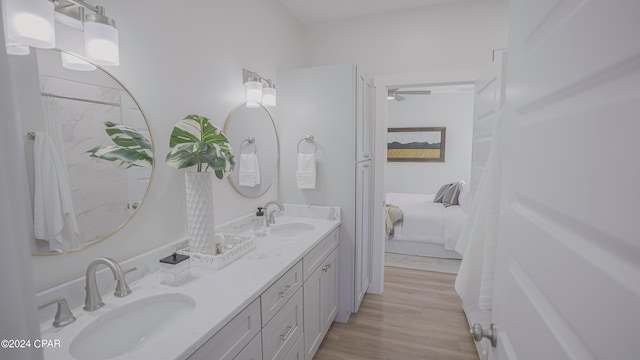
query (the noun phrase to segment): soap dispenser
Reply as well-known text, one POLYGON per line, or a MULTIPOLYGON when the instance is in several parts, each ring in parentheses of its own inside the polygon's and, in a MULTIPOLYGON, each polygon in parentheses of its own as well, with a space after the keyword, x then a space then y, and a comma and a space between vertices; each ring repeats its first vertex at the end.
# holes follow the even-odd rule
POLYGON ((262 207, 258 207, 257 209, 255 221, 254 226, 254 234, 257 236, 262 236, 266 234, 266 221, 264 216, 264 212, 262 207))

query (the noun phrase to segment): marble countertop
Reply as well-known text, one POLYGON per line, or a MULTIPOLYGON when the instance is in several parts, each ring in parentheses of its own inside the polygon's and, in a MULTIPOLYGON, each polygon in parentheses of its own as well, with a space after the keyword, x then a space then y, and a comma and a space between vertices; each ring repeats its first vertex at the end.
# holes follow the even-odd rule
MULTIPOLYGON (((302 236, 280 237, 269 235, 257 237, 257 248, 222 269, 214 270, 190 265, 192 279, 180 286, 175 287, 161 283, 162 273, 158 271, 152 273, 130 284, 132 293, 124 298, 115 298, 111 292, 103 294, 104 307, 94 312, 85 312, 80 306, 72 310, 77 319, 74 323, 61 328, 55 328, 49 323, 41 325, 42 339, 60 340, 61 347, 44 349, 44 359, 75 359, 69 352, 73 339, 95 320, 121 306, 156 295, 180 293, 195 299, 195 309, 169 328, 164 328, 158 333, 143 343, 137 351, 124 354, 112 359, 185 359, 201 346, 235 316, 255 299, 292 266, 296 263, 324 237, 339 226, 340 221, 320 218, 301 218, 294 214, 277 218, 277 224, 304 222, 316 227, 302 236)), ((251 230, 244 229, 244 233, 251 234, 251 230)))

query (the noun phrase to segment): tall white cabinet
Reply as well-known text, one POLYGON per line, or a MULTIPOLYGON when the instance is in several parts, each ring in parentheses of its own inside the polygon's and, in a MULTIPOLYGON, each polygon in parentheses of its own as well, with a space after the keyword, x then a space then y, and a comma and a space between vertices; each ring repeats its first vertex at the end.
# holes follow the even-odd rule
MULTIPOLYGON (((275 115, 280 141, 279 199, 283 202, 315 205, 340 206, 342 210, 338 275, 339 288, 337 321, 346 322, 352 312, 356 312, 369 285, 371 272, 372 184, 372 113, 373 89, 372 80, 368 78, 354 65, 333 65, 289 70, 278 73, 278 105, 275 115), (297 143, 307 135, 313 135, 316 147, 317 175, 315 189, 298 189, 295 175, 297 164, 297 143)), ((302 146, 301 151, 310 151, 309 147, 302 146)))

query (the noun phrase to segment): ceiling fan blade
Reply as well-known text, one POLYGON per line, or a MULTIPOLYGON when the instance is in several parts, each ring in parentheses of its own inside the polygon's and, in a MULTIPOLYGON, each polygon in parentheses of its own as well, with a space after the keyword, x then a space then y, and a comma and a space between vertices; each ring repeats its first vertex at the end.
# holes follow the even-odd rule
POLYGON ((396 91, 397 94, 412 95, 430 95, 432 91, 428 90, 406 90, 404 91, 396 91))

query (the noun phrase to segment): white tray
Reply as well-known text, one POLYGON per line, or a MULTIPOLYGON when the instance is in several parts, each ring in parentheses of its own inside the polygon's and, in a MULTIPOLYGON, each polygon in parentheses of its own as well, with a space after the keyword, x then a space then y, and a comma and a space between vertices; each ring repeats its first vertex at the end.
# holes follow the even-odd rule
POLYGON ((254 236, 250 236, 234 234, 221 233, 215 235, 216 247, 220 253, 216 255, 212 255, 190 252, 189 247, 184 248, 177 251, 177 253, 190 256, 191 264, 195 266, 204 267, 212 269, 220 269, 241 257, 256 248, 256 240, 254 236))

